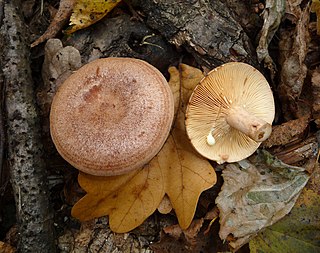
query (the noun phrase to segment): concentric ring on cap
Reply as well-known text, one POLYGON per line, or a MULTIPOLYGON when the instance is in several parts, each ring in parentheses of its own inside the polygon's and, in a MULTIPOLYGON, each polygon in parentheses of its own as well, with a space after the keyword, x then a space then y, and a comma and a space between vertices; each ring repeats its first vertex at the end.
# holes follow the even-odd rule
POLYGON ((59 88, 52 102, 50 117, 50 128, 53 141, 58 151, 64 159, 79 170, 92 175, 106 176, 123 174, 141 167, 148 162, 159 152, 170 132, 174 110, 173 96, 166 80, 156 68, 144 61, 131 58, 106 58, 96 60, 85 65, 67 79, 59 88))

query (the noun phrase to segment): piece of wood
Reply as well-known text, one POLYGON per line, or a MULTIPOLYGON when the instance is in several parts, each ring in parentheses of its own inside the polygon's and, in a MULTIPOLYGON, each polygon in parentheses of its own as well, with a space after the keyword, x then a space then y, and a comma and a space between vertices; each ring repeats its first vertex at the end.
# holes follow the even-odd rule
POLYGON ((29 252, 55 252, 53 232, 53 215, 49 203, 49 194, 46 179, 46 169, 43 157, 42 146, 40 136, 40 126, 34 94, 34 86, 32 78, 29 60, 29 42, 26 41, 27 36, 26 31, 28 30, 23 21, 20 15, 20 1, 16 0, 10 1, 0 1, 0 6, 3 11, 0 17, 0 48, 2 53, 0 57, 0 64, 3 71, 3 78, 5 86, 6 131, 7 139, 7 163, 10 171, 11 183, 15 197, 17 222, 19 227, 19 235, 17 248, 20 253, 29 252))
POLYGON ((229 9, 223 2, 206 0, 202 1, 188 1, 162 0, 132 0, 133 4, 141 8, 147 18, 147 24, 154 29, 158 30, 167 40, 176 46, 183 47, 194 56, 198 63, 207 67, 212 68, 223 63, 233 61, 239 61, 246 62, 257 67, 257 62, 256 55, 248 37, 238 22, 233 18, 229 9))

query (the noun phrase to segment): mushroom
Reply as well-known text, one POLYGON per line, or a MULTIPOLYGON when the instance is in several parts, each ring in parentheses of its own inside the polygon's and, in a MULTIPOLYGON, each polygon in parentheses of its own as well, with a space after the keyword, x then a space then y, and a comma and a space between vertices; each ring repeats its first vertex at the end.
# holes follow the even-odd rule
POLYGON ((271 125, 275 114, 275 107, 272 92, 267 81, 261 73, 249 64, 233 62, 225 64, 210 71, 206 77, 202 79, 193 92, 190 98, 186 113, 186 130, 193 146, 200 154, 209 159, 219 163, 239 161, 251 155, 258 148, 262 141, 268 138, 271 133, 272 129, 271 125))
POLYGON ((173 119, 174 109, 173 95, 165 78, 156 68, 144 61, 131 58, 106 58, 93 61, 85 65, 67 79, 59 88, 52 101, 50 116, 50 129, 52 139, 58 151, 63 158, 76 168, 86 173, 99 176, 109 176, 123 174, 142 167, 152 159, 160 150, 169 134, 173 119))

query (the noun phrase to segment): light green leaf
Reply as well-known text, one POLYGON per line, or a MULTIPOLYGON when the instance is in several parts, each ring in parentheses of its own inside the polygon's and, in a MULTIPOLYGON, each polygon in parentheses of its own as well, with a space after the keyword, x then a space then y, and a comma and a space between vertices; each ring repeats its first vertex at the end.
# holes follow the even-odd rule
POLYGON ((320 252, 320 194, 320 182, 319 169, 313 173, 313 177, 307 187, 303 190, 291 212, 281 220, 272 226, 259 233, 258 236, 250 241, 250 252, 255 253, 313 253, 320 252))

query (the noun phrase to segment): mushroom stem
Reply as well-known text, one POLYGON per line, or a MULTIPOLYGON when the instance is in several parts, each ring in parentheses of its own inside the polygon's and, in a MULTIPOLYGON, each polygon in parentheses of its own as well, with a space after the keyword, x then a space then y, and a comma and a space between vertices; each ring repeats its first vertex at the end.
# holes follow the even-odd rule
POLYGON ((237 107, 232 107, 229 109, 228 114, 226 118, 227 123, 232 127, 247 135, 249 137, 255 141, 260 142, 261 142, 267 139, 270 135, 272 130, 272 126, 270 124, 263 120, 249 113, 244 107, 236 106, 237 107))

